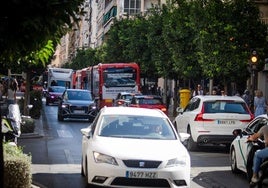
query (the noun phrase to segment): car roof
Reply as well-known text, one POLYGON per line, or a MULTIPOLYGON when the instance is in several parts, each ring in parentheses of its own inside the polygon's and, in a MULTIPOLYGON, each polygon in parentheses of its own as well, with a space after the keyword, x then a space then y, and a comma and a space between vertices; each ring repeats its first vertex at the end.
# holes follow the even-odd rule
POLYGON ((255 117, 254 119, 259 118, 264 118, 268 119, 268 115, 266 114, 262 114, 260 115, 255 117))
POLYGON ((137 95, 141 93, 138 92, 120 92, 121 95, 137 95))
POLYGON ((63 86, 48 86, 51 88, 66 88, 63 86))
POLYGON ((158 95, 137 95, 133 97, 138 98, 153 98, 162 99, 162 97, 158 95))
POLYGON ((89 90, 79 89, 66 89, 66 91, 78 91, 87 92, 91 92, 89 90))
POLYGON ((192 98, 199 98, 204 101, 215 100, 232 100, 244 102, 244 101, 241 97, 237 96, 228 96, 212 95, 199 95, 192 98))
POLYGON ((139 116, 141 115, 146 116, 163 117, 168 118, 161 110, 155 109, 138 108, 132 107, 123 107, 119 106, 121 107, 103 107, 101 110, 102 114, 105 115, 135 115, 139 116))

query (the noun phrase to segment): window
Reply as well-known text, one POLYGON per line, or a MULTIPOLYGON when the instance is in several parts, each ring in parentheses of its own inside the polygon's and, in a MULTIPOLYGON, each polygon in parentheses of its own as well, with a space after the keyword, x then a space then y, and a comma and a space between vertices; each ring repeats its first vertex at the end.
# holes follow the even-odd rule
POLYGON ((134 15, 140 13, 141 9, 141 1, 139 0, 124 0, 124 12, 128 14, 129 15, 134 15))

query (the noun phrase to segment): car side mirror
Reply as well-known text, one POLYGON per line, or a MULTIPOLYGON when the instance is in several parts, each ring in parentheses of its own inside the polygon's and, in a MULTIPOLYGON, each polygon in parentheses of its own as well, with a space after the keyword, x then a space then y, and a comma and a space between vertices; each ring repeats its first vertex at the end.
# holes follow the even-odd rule
POLYGON ((182 143, 186 141, 190 138, 190 134, 186 133, 179 133, 180 139, 182 143))
POLYGON ((240 129, 237 129, 233 130, 233 135, 237 137, 238 136, 242 137, 242 130, 240 129))
POLYGON ((176 111, 179 113, 183 113, 183 109, 184 110, 182 107, 178 107, 177 109, 176 107, 176 111))
POLYGON ((90 126, 86 128, 83 128, 80 130, 83 136, 86 136, 88 138, 92 135, 91 131, 91 129, 92 131, 91 126, 90 126))

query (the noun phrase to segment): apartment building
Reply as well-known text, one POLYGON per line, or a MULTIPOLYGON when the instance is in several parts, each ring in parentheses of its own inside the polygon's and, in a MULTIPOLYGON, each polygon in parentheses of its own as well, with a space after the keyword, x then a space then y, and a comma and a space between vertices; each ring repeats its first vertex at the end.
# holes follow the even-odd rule
MULTIPOLYGON (((71 61, 72 58, 75 57, 77 49, 88 48, 94 48, 102 45, 105 40, 107 32, 108 32, 115 18, 119 19, 123 19, 124 17, 139 14, 144 14, 154 5, 159 5, 167 2, 165 0, 85 0, 83 7, 86 13, 81 19, 78 25, 74 25, 73 30, 66 35, 61 39, 61 42, 58 46, 54 56, 54 59, 51 64, 52 67, 61 67, 65 63, 71 61)), ((260 18, 263 22, 268 24, 268 0, 253 0, 258 6, 260 10, 260 18)))
POLYGON ((57 48, 56 52, 55 52, 53 61, 51 63, 51 67, 61 67, 65 63, 70 61, 76 54, 76 50, 79 48, 94 48, 102 45, 105 39, 106 35, 110 28, 115 18, 122 19, 126 16, 132 16, 138 14, 143 14, 154 5, 162 4, 166 2, 165 0, 85 0, 84 5, 83 5, 86 13, 81 19, 78 26, 74 24, 74 29, 62 38, 60 43, 57 48))

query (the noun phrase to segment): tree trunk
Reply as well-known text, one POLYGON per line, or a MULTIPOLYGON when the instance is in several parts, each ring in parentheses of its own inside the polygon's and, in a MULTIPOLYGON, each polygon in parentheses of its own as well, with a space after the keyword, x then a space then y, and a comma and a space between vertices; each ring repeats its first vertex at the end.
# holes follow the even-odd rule
POLYGON ((30 78, 30 74, 28 71, 26 74, 26 86, 24 96, 24 104, 23 111, 23 115, 29 116, 29 111, 28 106, 30 99, 30 86, 31 82, 30 78))

